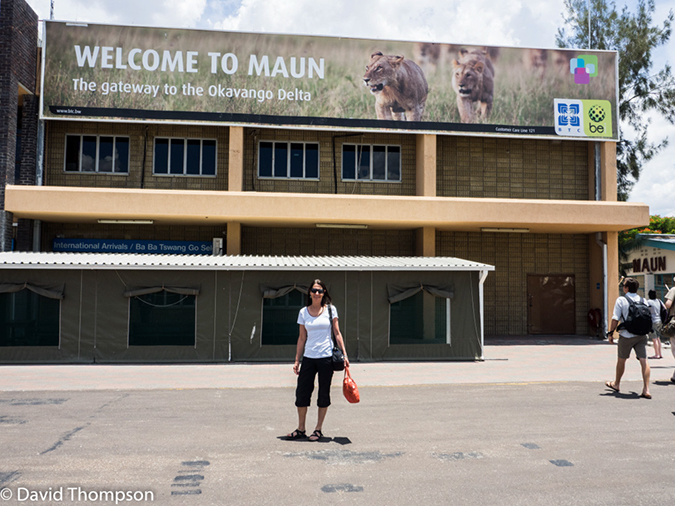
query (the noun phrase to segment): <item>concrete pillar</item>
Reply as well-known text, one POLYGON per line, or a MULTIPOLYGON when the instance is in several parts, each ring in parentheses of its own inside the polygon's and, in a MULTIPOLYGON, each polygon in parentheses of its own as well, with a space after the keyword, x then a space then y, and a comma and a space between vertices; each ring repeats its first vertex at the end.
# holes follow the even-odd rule
POLYGON ((241 255, 241 224, 236 222, 228 222, 227 225, 226 248, 226 255, 241 255))
POLYGON ((416 196, 436 197, 436 162, 437 164, 436 156, 436 135, 430 134, 416 134, 416 196))
POLYGON ((432 257, 436 256, 436 231, 435 227, 424 227, 416 230, 416 255, 423 257, 432 257))
POLYGON ((604 234, 602 239, 606 241, 608 248, 608 305, 607 309, 608 321, 611 320, 611 317, 616 299, 620 295, 619 284, 619 261, 618 238, 618 232, 608 232, 604 234))
POLYGON ((616 151, 616 142, 602 142, 600 152, 601 174, 601 201, 617 201, 617 174, 616 151))
POLYGON ((243 191, 244 173, 244 128, 240 127, 230 126, 229 145, 228 172, 228 191, 243 191))

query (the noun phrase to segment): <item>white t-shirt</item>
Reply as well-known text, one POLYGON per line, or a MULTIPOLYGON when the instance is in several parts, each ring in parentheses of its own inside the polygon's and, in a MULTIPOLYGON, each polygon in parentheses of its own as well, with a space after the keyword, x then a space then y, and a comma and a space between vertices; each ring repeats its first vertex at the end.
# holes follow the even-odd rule
MULTIPOLYGON (((616 299, 612 319, 622 322, 627 318, 630 305, 626 297, 621 296, 616 299)), ((625 295, 635 302, 639 302, 647 305, 647 300, 642 298, 636 293, 629 292, 625 295)), ((624 329, 619 329, 619 335, 625 337, 636 337, 636 335, 631 333, 624 329)), ((650 304, 649 306, 650 311, 653 320, 653 313, 654 309, 650 304)))
POLYGON ((646 301, 649 305, 653 324, 660 324, 661 322, 660 314, 661 308, 661 301, 657 299, 651 299, 646 301))
MULTIPOLYGON (((329 311, 326 305, 318 316, 314 317, 310 315, 307 307, 305 305, 299 312, 297 323, 305 326, 307 333, 307 340, 305 345, 304 356, 310 358, 323 358, 332 356, 333 343, 332 342, 329 311)), ((338 316, 336 308, 331 305, 333 318, 337 320, 338 316)))

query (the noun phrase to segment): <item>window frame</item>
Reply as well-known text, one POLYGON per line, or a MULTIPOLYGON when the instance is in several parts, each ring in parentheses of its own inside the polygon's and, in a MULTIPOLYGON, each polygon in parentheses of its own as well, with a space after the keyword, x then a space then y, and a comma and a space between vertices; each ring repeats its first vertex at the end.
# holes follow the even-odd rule
POLYGON ((402 184, 402 146, 398 144, 360 143, 343 143, 341 149, 341 170, 340 174, 342 182, 358 182, 381 183, 395 184, 396 183, 402 184), (385 147, 385 165, 384 169, 385 179, 373 179, 374 160, 373 153, 375 147, 385 147), (359 148, 364 148, 369 147, 369 155, 370 159, 369 166, 369 178, 358 178, 359 164, 357 164, 359 148), (354 154, 355 158, 354 163, 355 171, 354 178, 344 178, 344 165, 345 155, 344 146, 354 146, 355 150, 354 154), (388 163, 389 161, 389 148, 398 148, 399 160, 399 168, 398 166, 399 179, 389 179, 388 163))
POLYGON ((257 178, 264 180, 286 180, 309 181, 320 181, 321 159, 321 151, 320 142, 310 141, 288 141, 266 140, 259 140, 257 152, 257 178), (291 176, 291 156, 292 152, 291 147, 294 144, 303 144, 303 177, 295 177, 291 176), (262 176, 260 163, 261 159, 260 155, 261 143, 272 143, 271 176, 262 176), (286 145, 287 150, 286 167, 286 176, 274 176, 276 149, 276 144, 281 144, 286 145), (308 144, 316 146, 317 158, 317 177, 310 177, 306 176, 307 168, 307 152, 306 147, 308 144))
MULTIPOLYGON (((425 342, 424 340, 414 343, 391 343, 391 313, 392 303, 387 304, 389 307, 387 335, 388 341, 388 347, 395 346, 426 345, 443 345, 452 346, 451 315, 451 298, 443 297, 433 297, 436 299, 445 299, 445 309, 446 313, 445 322, 446 329, 445 330, 445 342, 425 342)), ((418 292, 418 294, 413 295, 413 297, 424 292, 418 292)))
POLYGON ((129 176, 130 172, 131 152, 131 136, 126 135, 73 133, 66 133, 64 139, 64 151, 63 172, 66 174, 95 174, 119 176, 129 176), (114 155, 117 144, 117 139, 126 139, 128 143, 126 166, 127 172, 114 172, 116 171, 107 172, 99 170, 100 146, 100 138, 110 137, 114 140, 112 150, 114 155), (95 171, 86 171, 82 170, 82 157, 84 144, 83 137, 96 137, 96 146, 95 171), (67 170, 68 140, 69 137, 79 137, 78 170, 67 170))
POLYGON ((152 175, 156 177, 184 177, 207 178, 216 178, 218 174, 218 142, 217 138, 201 137, 184 137, 162 136, 157 136, 153 138, 153 154, 152 175), (200 141, 199 162, 199 174, 187 174, 188 141, 194 141, 196 140, 200 141), (183 173, 171 173, 171 143, 175 140, 183 140, 183 173), (168 140, 167 157, 167 173, 156 173, 156 158, 157 140, 168 140), (214 174, 203 174, 203 147, 204 141, 210 141, 214 142, 214 174))

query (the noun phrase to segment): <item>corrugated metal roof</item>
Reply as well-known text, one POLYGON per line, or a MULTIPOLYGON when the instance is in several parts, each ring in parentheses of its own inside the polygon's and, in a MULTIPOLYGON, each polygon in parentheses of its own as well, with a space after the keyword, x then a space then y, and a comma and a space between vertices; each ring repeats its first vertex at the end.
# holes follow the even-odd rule
POLYGON ((675 250, 675 234, 639 234, 636 236, 644 245, 657 248, 671 250, 675 250))
POLYGON ((17 252, 0 252, 0 269, 30 268, 35 269, 71 269, 164 270, 169 269, 192 270, 301 270, 358 271, 493 271, 495 266, 449 257, 377 257, 355 256, 244 256, 172 255, 91 253, 17 252))

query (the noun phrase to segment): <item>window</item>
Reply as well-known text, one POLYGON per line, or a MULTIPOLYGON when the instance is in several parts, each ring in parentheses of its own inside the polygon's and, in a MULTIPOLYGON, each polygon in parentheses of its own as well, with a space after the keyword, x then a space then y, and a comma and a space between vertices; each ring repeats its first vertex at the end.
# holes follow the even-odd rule
POLYGON ((215 139, 156 138, 155 137, 154 150, 154 163, 153 174, 158 175, 185 176, 216 176, 216 153, 217 143, 215 139))
POLYGON ((130 297, 129 308, 129 346, 195 346, 196 342, 196 296, 173 293, 164 290, 154 293, 130 297))
POLYGON ((299 329, 297 322, 298 314, 300 310, 305 304, 305 297, 299 290, 294 290, 289 293, 280 297, 269 299, 267 298, 263 299, 263 307, 262 311, 263 319, 261 337, 262 345, 295 345, 298 339, 299 329))
POLYGON ((342 180, 401 182, 401 146, 343 144, 342 151, 342 180))
POLYGON ((408 298, 390 305, 390 344, 451 344, 450 335, 450 298, 436 297, 421 291, 408 298))
POLYGON ((66 136, 65 159, 65 172, 92 172, 116 174, 128 174, 129 168, 129 137, 109 136, 75 135, 70 134, 66 136))
POLYGON ((259 145, 258 168, 258 177, 263 178, 319 179, 319 143, 305 143, 261 141, 259 145))
POLYGON ((60 301, 39 295, 27 289, 16 292, 0 294, 0 330, 0 346, 59 346, 60 308, 60 301))

